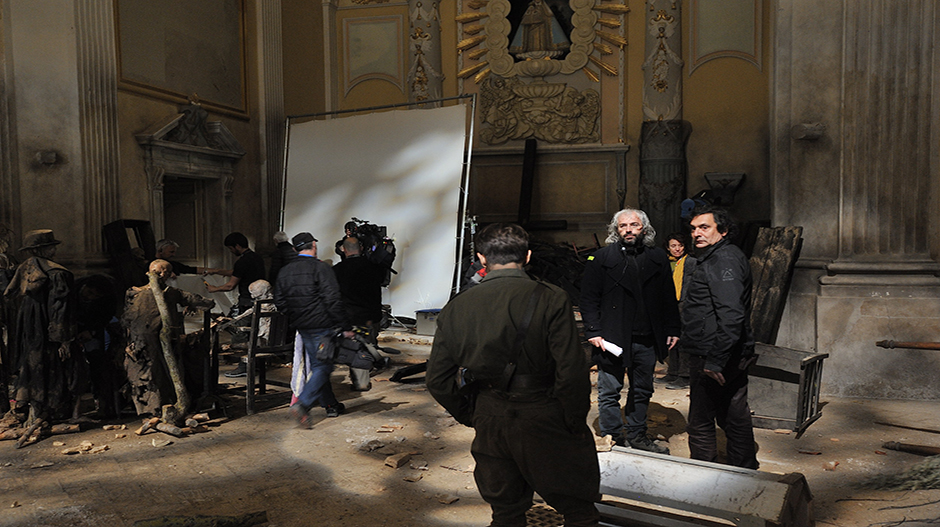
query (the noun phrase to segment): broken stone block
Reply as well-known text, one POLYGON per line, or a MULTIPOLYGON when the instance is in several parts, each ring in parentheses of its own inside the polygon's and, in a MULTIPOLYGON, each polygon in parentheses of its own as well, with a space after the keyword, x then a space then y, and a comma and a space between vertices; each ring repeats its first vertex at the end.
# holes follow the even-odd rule
POLYGON ((397 469, 409 462, 411 458, 411 454, 407 452, 393 455, 387 457, 385 461, 385 465, 397 469))
POLYGON ((607 435, 602 437, 598 436, 594 436, 596 451, 599 452, 607 452, 611 451, 615 443, 613 440, 611 435, 607 435))

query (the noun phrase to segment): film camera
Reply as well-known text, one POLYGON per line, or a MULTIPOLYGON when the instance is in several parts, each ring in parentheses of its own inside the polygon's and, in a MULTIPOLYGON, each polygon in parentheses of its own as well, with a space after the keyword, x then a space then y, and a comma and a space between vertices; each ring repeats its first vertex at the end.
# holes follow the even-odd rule
MULTIPOLYGON (((383 286, 388 285, 392 273, 397 273, 392 267, 396 254, 394 242, 387 234, 387 227, 377 225, 354 217, 344 225, 348 235, 358 239, 363 251, 363 255, 371 261, 388 269, 387 277, 383 286)), ((342 241, 337 242, 336 251, 340 256, 345 256, 340 249, 342 241)))

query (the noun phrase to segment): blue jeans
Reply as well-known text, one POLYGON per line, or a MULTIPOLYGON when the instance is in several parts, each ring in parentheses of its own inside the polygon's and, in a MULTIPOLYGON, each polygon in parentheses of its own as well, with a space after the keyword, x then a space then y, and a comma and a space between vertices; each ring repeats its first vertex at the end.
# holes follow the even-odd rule
POLYGON ((321 407, 335 406, 338 401, 333 393, 330 381, 330 376, 333 370, 333 364, 319 361, 316 357, 317 348, 321 337, 330 334, 331 329, 297 329, 304 344, 304 352, 310 374, 302 389, 298 399, 303 408, 308 409, 318 402, 321 407))
POLYGON ((653 380, 656 359, 654 346, 633 342, 632 347, 632 357, 626 366, 599 366, 598 371, 598 405, 601 436, 611 435, 615 442, 625 438, 633 439, 647 432, 647 413, 653 390, 653 380), (629 387, 624 413, 621 413, 620 399, 626 373, 629 387))

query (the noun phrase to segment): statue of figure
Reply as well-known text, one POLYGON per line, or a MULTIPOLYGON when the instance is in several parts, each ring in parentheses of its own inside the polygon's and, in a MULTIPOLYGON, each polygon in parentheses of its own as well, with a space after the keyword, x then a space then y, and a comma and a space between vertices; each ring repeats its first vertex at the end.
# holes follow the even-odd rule
MULTIPOLYGON (((128 343, 124 362, 131 391, 131 397, 139 414, 161 415, 161 406, 175 402, 175 390, 160 342, 160 333, 163 323, 154 294, 149 285, 139 287, 133 287, 127 290, 125 311, 121 321, 128 332, 128 343)), ((149 272, 157 274, 159 284, 163 290, 163 296, 168 307, 171 320, 171 339, 175 354, 179 353, 178 341, 184 332, 183 317, 176 306, 202 310, 214 308, 214 300, 165 285, 172 273, 171 263, 157 258, 150 265, 149 272)))
POLYGON ((84 363, 80 350, 73 350, 72 345, 76 332, 73 274, 64 267, 51 260, 60 241, 55 239, 53 230, 32 230, 26 234, 24 246, 20 250, 30 255, 17 269, 4 294, 4 299, 9 305, 13 318, 13 330, 9 337, 10 349, 8 355, 14 358, 17 377, 14 386, 15 414, 20 422, 26 421, 26 426, 60 417, 71 408, 74 394, 70 391, 72 380, 84 363))
POLYGON ((570 47, 570 42, 552 11, 550 7, 541 0, 531 0, 523 16, 519 27, 509 48, 509 52, 519 59, 533 59, 554 58, 562 56, 570 47))

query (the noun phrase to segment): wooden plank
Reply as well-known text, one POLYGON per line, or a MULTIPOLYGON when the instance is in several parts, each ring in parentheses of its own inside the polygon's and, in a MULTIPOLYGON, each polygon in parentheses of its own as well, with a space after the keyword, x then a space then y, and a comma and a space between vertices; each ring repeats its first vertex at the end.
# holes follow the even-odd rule
POLYGON ((799 255, 802 239, 802 227, 788 226, 789 227, 760 228, 750 262, 753 283, 751 325, 757 342, 774 343, 787 296, 794 265, 799 255))

